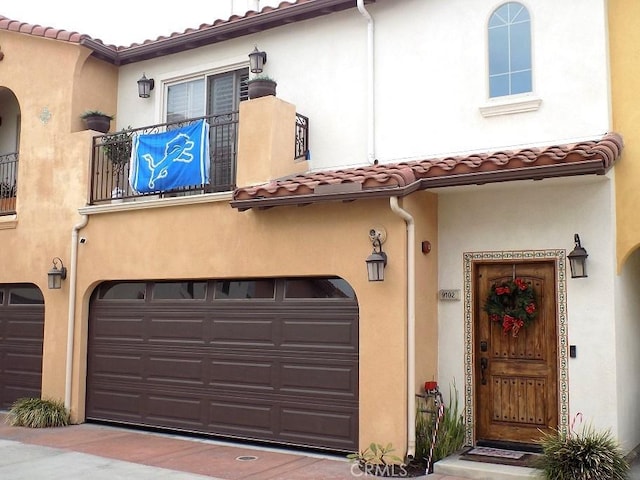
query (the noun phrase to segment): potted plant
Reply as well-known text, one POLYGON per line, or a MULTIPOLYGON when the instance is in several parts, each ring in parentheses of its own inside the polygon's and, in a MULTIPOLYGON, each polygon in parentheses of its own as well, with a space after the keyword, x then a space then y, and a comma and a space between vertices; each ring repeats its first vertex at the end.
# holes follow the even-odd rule
POLYGON ((265 75, 260 75, 247 80, 248 89, 248 93, 249 99, 259 98, 266 96, 276 96, 276 88, 277 84, 275 80, 265 75))
POLYGON ((124 196, 126 181, 126 174, 130 162, 132 147, 132 134, 131 125, 118 132, 102 137, 102 147, 105 155, 111 163, 114 180, 113 181, 115 186, 112 192, 112 198, 118 200, 124 196))
POLYGON ((86 110, 80 117, 85 123, 88 129, 97 131, 102 133, 106 133, 109 131, 111 120, 113 120, 113 116, 98 110, 86 110))
POLYGON ((15 210, 16 194, 17 186, 15 182, 11 183, 7 181, 3 181, 5 182, 0 182, 0 211, 5 212, 15 210))
POLYGON ((120 172, 127 166, 130 160, 132 148, 132 136, 131 125, 117 132, 106 136, 102 139, 102 143, 105 155, 111 162, 115 171, 120 172))

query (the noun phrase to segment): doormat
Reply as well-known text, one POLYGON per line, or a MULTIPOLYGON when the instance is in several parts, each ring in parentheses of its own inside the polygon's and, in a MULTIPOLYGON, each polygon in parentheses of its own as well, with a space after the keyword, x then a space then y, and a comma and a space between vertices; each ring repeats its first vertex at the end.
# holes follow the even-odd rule
POLYGON ((488 463, 527 467, 535 467, 535 464, 540 455, 534 453, 487 447, 472 447, 460 455, 460 459, 464 460, 488 463))

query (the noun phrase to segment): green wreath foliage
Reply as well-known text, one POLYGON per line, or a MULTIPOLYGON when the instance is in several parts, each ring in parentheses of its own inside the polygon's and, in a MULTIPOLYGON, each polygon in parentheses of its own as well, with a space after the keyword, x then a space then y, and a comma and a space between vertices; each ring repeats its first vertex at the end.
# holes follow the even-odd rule
POLYGON ((535 319, 538 313, 535 293, 533 289, 530 285, 520 278, 516 278, 513 280, 493 284, 490 292, 484 304, 484 310, 489 316, 491 322, 501 322, 504 334, 511 332, 513 337, 517 337, 519 331, 522 327, 527 326, 535 319))

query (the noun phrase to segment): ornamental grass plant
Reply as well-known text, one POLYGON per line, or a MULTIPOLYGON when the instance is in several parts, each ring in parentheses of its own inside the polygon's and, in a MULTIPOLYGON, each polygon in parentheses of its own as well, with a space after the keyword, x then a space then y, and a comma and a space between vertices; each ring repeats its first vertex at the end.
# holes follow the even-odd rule
POLYGON ((13 426, 23 426, 33 428, 42 428, 67 426, 70 421, 70 415, 63 403, 58 401, 35 398, 22 398, 15 401, 9 411, 8 422, 13 426))
MULTIPOLYGON (((463 417, 459 409, 458 391, 454 383, 449 390, 450 405, 444 407, 444 413, 438 424, 436 437, 430 467, 437 461, 446 457, 460 450, 464 443, 466 432, 463 417)), ((429 457, 432 441, 436 427, 436 420, 438 415, 437 406, 423 399, 418 402, 416 420, 416 458, 423 459, 426 463, 429 457)))
POLYGON ((570 430, 568 434, 557 431, 543 434, 541 441, 543 452, 535 466, 543 471, 546 480, 623 480, 628 478, 630 468, 619 445, 608 430, 604 431, 597 431, 591 426, 585 426, 580 433, 570 430))

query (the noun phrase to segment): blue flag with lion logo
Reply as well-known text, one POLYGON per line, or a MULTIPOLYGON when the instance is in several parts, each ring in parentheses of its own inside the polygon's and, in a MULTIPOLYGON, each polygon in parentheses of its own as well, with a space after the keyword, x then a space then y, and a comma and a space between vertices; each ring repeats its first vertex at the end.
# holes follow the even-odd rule
POLYGON ((206 121, 201 120, 184 127, 161 133, 134 135, 132 142, 132 152, 129 179, 132 189, 137 193, 161 192, 184 187, 209 183, 209 126, 206 121))

